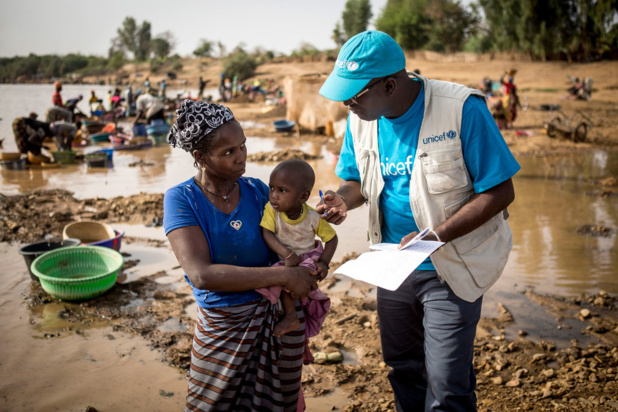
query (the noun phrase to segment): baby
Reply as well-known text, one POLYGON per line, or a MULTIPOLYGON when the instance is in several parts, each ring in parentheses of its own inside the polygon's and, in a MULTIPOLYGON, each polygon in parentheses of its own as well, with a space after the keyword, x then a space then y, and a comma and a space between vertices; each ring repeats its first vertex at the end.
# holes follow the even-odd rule
MULTIPOLYGON (((275 265, 296 266, 300 265, 313 268, 321 281, 328 275, 329 265, 337 246, 338 239, 335 231, 328 222, 320 218, 319 214, 306 203, 311 193, 315 180, 314 171, 308 163, 302 160, 292 159, 281 163, 271 172, 269 184, 269 202, 265 207, 261 224, 263 236, 266 244, 283 260, 275 265), (315 239, 316 235, 325 243, 324 249, 321 242, 315 239)), ((280 297, 285 315, 275 326, 273 335, 278 337, 297 328, 300 324, 297 317, 293 299, 287 291, 282 290, 280 297)), ((268 297, 261 288, 257 290, 268 297)), ((317 291, 327 299, 321 292, 317 291)))

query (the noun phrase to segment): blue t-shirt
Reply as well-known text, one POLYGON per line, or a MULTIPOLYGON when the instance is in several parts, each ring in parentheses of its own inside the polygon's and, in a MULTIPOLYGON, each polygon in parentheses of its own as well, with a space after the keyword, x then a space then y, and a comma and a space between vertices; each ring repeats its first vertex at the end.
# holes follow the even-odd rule
MULTIPOLYGON (((189 226, 200 226, 205 234, 210 250, 212 263, 247 267, 265 267, 271 264, 273 255, 263 239, 260 224, 264 207, 268 200, 268 187, 258 179, 246 178, 239 179, 240 191, 240 200, 235 210, 228 215, 212 205, 205 197, 192 178, 166 191, 164 198, 164 214, 163 223, 166 235, 174 229, 189 226)), ((199 306, 205 308, 229 306, 250 302, 261 298, 260 294, 252 290, 241 292, 221 292, 201 290, 193 286, 185 273, 185 278, 192 287, 194 295, 199 306)))
MULTIPOLYGON (((418 97, 408 111, 400 117, 392 119, 382 117, 378 119, 378 140, 382 175, 385 185, 379 200, 383 220, 381 231, 383 242, 399 243, 404 236, 419 229, 414 219, 409 200, 409 186, 424 110, 424 86, 418 97)), ((514 175, 520 168, 505 142, 483 98, 476 96, 470 96, 463 105, 461 131, 462 149, 466 166, 472 179, 475 193, 481 193, 505 181, 514 175)), ((348 125, 335 173, 343 180, 360 181, 360 176, 356 163, 352 137, 349 128, 349 117, 348 125)), ((435 270, 429 258, 417 268, 423 270, 435 270)))

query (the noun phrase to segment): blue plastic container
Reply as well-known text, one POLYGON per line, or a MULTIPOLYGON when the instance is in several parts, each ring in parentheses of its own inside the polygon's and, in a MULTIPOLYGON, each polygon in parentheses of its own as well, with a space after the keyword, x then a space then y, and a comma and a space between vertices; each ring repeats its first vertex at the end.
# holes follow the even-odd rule
POLYGON ((277 132, 287 132, 292 131, 297 122, 285 120, 279 120, 272 123, 274 125, 277 132))
POLYGON ((121 240, 125 233, 123 230, 114 230, 116 236, 113 238, 102 240, 96 242, 88 243, 87 246, 98 246, 107 247, 119 251, 121 246, 121 240))
POLYGON ((147 136, 146 126, 143 124, 136 124, 132 129, 132 131, 133 137, 142 136, 147 136))
POLYGON ((113 156, 114 150, 112 149, 101 149, 96 151, 91 153, 91 154, 98 153, 103 153, 107 154, 107 160, 108 162, 113 160, 113 156))

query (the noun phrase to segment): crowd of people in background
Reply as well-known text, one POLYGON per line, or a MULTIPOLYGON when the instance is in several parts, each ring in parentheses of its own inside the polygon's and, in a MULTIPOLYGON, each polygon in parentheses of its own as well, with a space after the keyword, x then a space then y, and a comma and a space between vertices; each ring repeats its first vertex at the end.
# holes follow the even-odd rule
POLYGON ((59 151, 70 150, 72 141, 77 137, 82 125, 81 119, 86 117, 76 105, 83 99, 82 94, 64 101, 62 95, 62 84, 59 80, 54 85, 54 91, 52 95, 52 106, 46 110, 44 120, 38 120, 38 113, 32 112, 27 116, 14 119, 12 126, 17 146, 21 154, 27 154, 29 163, 53 162, 53 157, 50 152, 51 147, 46 145, 47 141, 51 141, 59 151))
POLYGON ((123 118, 134 117, 133 124, 159 124, 173 120, 174 114, 184 100, 189 99, 194 101, 201 100, 209 102, 227 102, 237 98, 253 102, 258 97, 271 100, 273 104, 285 104, 285 99, 281 89, 274 79, 256 79, 249 82, 239 81, 236 75, 231 78, 222 73, 219 89, 219 96, 214 96, 206 90, 210 80, 200 76, 197 85, 197 94, 186 89, 169 97, 167 76, 157 81, 146 77, 141 84, 136 81, 124 83, 124 91, 120 85, 110 89, 105 96, 97 95, 97 90, 91 90, 87 102, 88 110, 81 111, 78 105, 84 98, 82 94, 67 99, 63 98, 63 82, 54 81, 54 91, 51 97, 51 106, 44 112, 44 119, 40 119, 36 112, 14 120, 13 127, 16 142, 21 153, 29 155, 29 162, 53 162, 52 150, 63 151, 70 150, 75 142, 86 140, 88 135, 86 123, 99 122, 103 124, 111 122, 115 124, 123 118), (50 146, 53 141, 55 147, 50 146))

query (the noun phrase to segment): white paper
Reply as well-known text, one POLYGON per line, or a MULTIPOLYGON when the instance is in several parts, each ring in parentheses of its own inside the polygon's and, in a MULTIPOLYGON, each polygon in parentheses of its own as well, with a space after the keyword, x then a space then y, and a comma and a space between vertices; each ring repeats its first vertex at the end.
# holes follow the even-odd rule
POLYGON ((342 274, 351 278, 393 291, 397 289, 409 275, 413 271, 432 253, 445 243, 442 242, 432 241, 419 241, 405 249, 397 249, 397 244, 382 243, 370 246, 374 251, 363 253, 357 259, 349 261, 340 266, 334 273, 338 274, 342 274))

